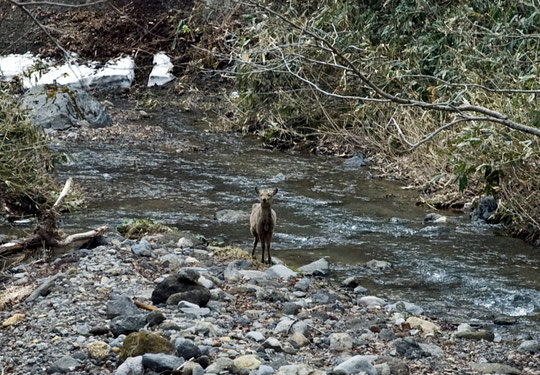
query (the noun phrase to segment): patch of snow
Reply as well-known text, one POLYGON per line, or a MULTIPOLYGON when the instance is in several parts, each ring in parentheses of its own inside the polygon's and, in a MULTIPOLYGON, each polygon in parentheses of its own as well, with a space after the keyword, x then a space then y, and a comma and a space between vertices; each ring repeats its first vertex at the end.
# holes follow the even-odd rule
POLYGON ((10 81, 16 76, 21 75, 37 61, 37 58, 29 52, 25 54, 21 55, 11 54, 6 56, 0 57, 0 81, 10 81))
POLYGON ((148 87, 157 86, 161 86, 177 78, 172 74, 173 65, 170 59, 164 52, 159 52, 154 55, 153 64, 154 66, 150 74, 148 82, 148 87))
MULTIPOLYGON (((132 84, 134 80, 134 60, 130 57, 124 57, 108 61, 103 68, 96 68, 97 62, 90 62, 85 65, 80 65, 76 63, 68 63, 58 66, 51 66, 48 71, 32 72, 30 77, 23 77, 23 87, 27 89, 37 86, 42 86, 48 84, 70 85, 76 87, 105 88, 110 89, 125 88, 129 88, 132 84)), ((34 61, 38 61, 36 57, 34 61)))

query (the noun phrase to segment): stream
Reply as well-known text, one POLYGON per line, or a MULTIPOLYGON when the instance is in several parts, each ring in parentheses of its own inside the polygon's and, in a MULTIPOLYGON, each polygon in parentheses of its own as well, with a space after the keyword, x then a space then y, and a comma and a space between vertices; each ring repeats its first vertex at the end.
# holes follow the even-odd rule
POLYGON ((332 276, 337 283, 351 275, 359 275, 370 294, 415 303, 423 307, 427 314, 440 314, 465 321, 488 320, 501 315, 513 316, 537 333, 540 327, 540 251, 517 239, 497 235, 495 228, 471 223, 465 214, 443 212, 449 219, 447 224, 427 225, 422 222, 430 208, 415 206, 416 193, 403 189, 399 183, 370 178, 369 168, 345 167, 343 159, 302 154, 292 154, 264 149, 257 140, 237 134, 208 132, 208 124, 193 113, 184 114, 163 110, 140 122, 159 124, 174 137, 197 146, 201 150, 180 152, 157 145, 114 146, 96 142, 72 145, 65 143, 56 144, 56 149, 69 151, 73 161, 59 168, 59 181, 71 176, 88 192, 88 209, 63 217, 62 228, 69 233, 106 224, 113 228, 129 218, 151 218, 176 227, 205 235, 208 239, 221 238, 227 243, 250 249, 252 244, 247 218, 235 223, 220 222, 214 219, 215 212, 226 209, 248 211, 257 200, 254 187, 279 187, 273 206, 278 215, 278 226, 272 243, 274 255, 294 268, 326 256, 332 267, 332 276), (373 271, 362 265, 373 259, 390 261, 395 267, 382 271, 373 271))

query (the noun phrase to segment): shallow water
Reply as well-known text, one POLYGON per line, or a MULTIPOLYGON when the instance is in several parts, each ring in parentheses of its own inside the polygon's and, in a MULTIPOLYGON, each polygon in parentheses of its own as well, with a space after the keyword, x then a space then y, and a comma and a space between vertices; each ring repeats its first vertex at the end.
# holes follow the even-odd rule
POLYGON ((59 145, 59 149, 69 147, 73 162, 61 167, 59 179, 71 177, 85 188, 90 198, 89 207, 83 212, 64 217, 63 227, 67 232, 109 224, 112 228, 129 218, 149 217, 185 230, 189 230, 249 249, 252 241, 247 222, 223 223, 213 219, 218 210, 229 209, 249 211, 256 198, 254 186, 280 188, 273 205, 278 215, 278 225, 273 244, 273 254, 293 266, 299 266, 326 256, 333 266, 333 276, 336 282, 350 275, 359 275, 372 294, 418 303, 428 312, 456 316, 461 320, 486 319, 502 314, 520 317, 520 321, 536 328, 540 327, 540 251, 517 239, 497 236, 492 227, 473 225, 464 215, 447 212, 449 223, 435 226, 424 225, 423 220, 429 208, 415 206, 415 193, 403 190, 398 183, 371 179, 367 168, 344 168, 342 159, 298 154, 293 155, 265 149, 256 140, 236 134, 217 134, 205 131, 205 125, 196 121, 197 116, 163 112, 146 121, 151 124, 160 123, 177 138, 199 146, 205 151, 179 153, 162 147, 93 145, 59 145), (361 265, 372 259, 387 260, 396 266, 383 272, 370 271, 361 265))

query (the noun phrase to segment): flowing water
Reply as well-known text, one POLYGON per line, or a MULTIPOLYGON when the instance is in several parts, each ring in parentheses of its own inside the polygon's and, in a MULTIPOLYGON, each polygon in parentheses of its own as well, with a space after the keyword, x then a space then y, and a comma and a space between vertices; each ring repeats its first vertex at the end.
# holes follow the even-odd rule
POLYGON ((219 237, 230 243, 249 249, 253 243, 246 219, 236 223, 219 222, 213 218, 217 211, 227 209, 249 211, 256 198, 254 186, 280 188, 273 205, 278 215, 278 225, 273 244, 273 254, 293 266, 299 266, 326 256, 332 265, 334 279, 339 280, 351 275, 361 276, 365 286, 375 295, 417 303, 431 313, 455 316, 462 320, 489 319, 498 315, 514 316, 537 331, 540 326, 540 251, 516 239, 498 236, 491 227, 471 224, 465 215, 447 212, 449 223, 429 226, 422 222, 429 208, 415 206, 415 193, 402 189, 399 183, 372 179, 368 169, 344 167, 342 159, 299 154, 293 155, 265 149, 254 139, 236 134, 218 134, 205 131, 206 125, 192 116, 163 112, 147 122, 151 124, 159 123, 176 138, 197 145, 202 151, 180 153, 160 146, 115 146, 98 144, 69 146, 73 162, 60 168, 60 179, 71 176, 88 191, 90 199, 88 210, 64 217, 63 228, 68 232, 108 224, 113 228, 127 218, 150 218, 213 238, 219 237), (394 268, 380 272, 371 271, 361 265, 372 259, 385 260, 395 264, 394 268))

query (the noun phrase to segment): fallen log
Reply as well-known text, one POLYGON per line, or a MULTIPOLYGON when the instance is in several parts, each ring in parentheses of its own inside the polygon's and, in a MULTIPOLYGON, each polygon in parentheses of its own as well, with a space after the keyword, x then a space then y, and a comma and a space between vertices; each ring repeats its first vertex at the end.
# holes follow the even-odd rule
POLYGON ((64 238, 59 232, 57 223, 60 216, 58 211, 71 188, 72 184, 72 178, 69 178, 66 182, 59 197, 51 208, 45 211, 40 221, 34 230, 33 234, 24 239, 17 242, 0 245, 0 256, 9 256, 21 251, 34 249, 42 247, 45 248, 60 248, 68 246, 75 242, 79 241, 88 240, 98 236, 102 236, 109 229, 106 225, 90 231, 70 235, 64 238))

